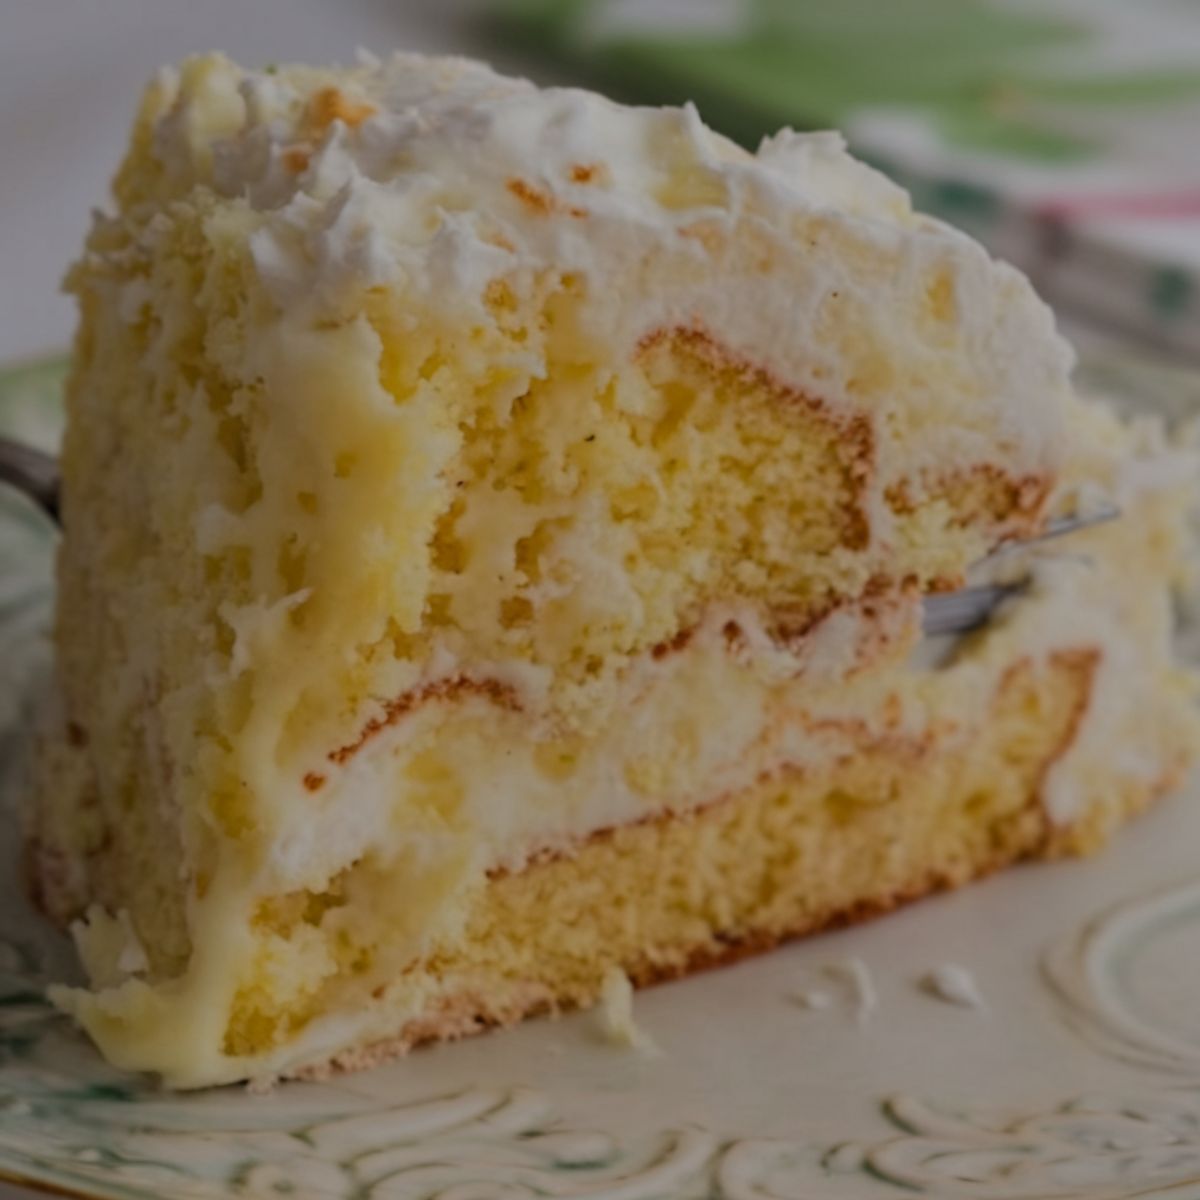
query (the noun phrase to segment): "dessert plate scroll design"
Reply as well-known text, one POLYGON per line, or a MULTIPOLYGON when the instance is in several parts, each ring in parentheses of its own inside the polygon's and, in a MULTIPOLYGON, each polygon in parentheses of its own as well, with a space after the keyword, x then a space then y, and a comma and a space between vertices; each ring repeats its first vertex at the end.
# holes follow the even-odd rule
POLYGON ((826 1196, 934 1196, 981 1200, 1130 1200, 1200 1195, 1200 1087, 1131 1097, 1082 1097, 1046 1110, 1021 1113, 951 1112, 910 1096, 894 1097, 883 1106, 892 1131, 872 1140, 829 1146, 810 1139, 728 1139, 696 1127, 657 1130, 626 1140, 566 1122, 545 1096, 525 1088, 479 1088, 411 1103, 319 1114, 306 1110, 304 1084, 284 1089, 276 1104, 243 1121, 197 1097, 165 1097, 145 1084, 107 1069, 42 999, 36 949, 2 944, 0 980, 0 1172, 119 1200, 288 1196, 335 1200, 586 1198, 590 1200, 814 1200, 826 1196))
POLYGON ((1043 974, 1061 1002, 1066 1020, 1100 1049, 1136 1066, 1185 1078, 1200 1086, 1200 1042, 1159 1026, 1139 1009, 1129 987, 1133 958, 1166 930, 1200 926, 1200 878, 1182 883, 1119 904, 1096 916, 1079 930, 1050 947, 1043 959, 1043 974))

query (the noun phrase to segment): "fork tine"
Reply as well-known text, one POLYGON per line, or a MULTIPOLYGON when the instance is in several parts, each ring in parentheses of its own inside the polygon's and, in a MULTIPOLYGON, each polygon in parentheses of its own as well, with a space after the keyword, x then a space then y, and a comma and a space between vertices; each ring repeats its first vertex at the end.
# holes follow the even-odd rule
POLYGON ((16 488, 44 509, 56 522, 59 518, 59 475, 57 459, 25 444, 0 436, 0 481, 16 488))
POLYGON ((1026 589, 1029 580, 1024 580, 1004 585, 992 584, 964 588, 956 591, 928 596, 923 601, 923 631, 926 636, 968 632, 987 623, 996 607, 1005 599, 1026 589))
MULTIPOLYGON (((923 601, 923 632, 928 636, 967 632, 986 624, 997 606, 1004 600, 1025 590, 1030 582, 1027 577, 1007 584, 992 584, 967 587, 956 591, 928 596, 923 601)), ((1090 527, 1116 519, 1121 513, 1116 507, 1109 506, 1087 514, 1073 514, 1051 520, 1038 536, 1003 544, 996 552, 1036 545, 1090 527)))
POLYGON ((1020 547, 1039 544, 1076 531, 1112 521, 1120 516, 1120 510, 1114 506, 1109 505, 1085 514, 1071 514, 1053 519, 1048 522, 1041 533, 1029 538, 1016 540, 1005 545, 1020 547))

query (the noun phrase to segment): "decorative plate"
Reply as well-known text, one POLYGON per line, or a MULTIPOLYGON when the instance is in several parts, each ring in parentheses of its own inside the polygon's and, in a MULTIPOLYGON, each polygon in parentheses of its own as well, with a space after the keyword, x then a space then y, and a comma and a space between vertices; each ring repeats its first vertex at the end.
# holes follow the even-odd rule
MULTIPOLYGON (((591 1200, 822 1200, 928 1196, 983 1200, 1124 1200, 1200 1195, 1200 787, 1165 801, 1094 861, 1025 867, 860 928, 811 939, 763 958, 639 994, 634 1013, 657 1050, 614 1047, 587 1013, 416 1053, 404 1062, 323 1084, 288 1084, 264 1096, 236 1088, 177 1097, 108 1067, 43 999, 44 981, 73 971, 69 950, 20 896, 14 808, 22 771, 22 722, 45 667, 54 529, 17 496, 3 492, 0 504, 0 846, 8 860, 0 873, 0 1176, 62 1194, 125 1200, 284 1196, 344 1200, 514 1200, 525 1197, 585 1197, 591 1200)), ((39 362, 0 376, 0 428, 48 446, 56 441, 62 364, 39 362)), ((1140 371, 1119 363, 1105 368, 1106 382, 1178 414, 1200 410, 1200 381, 1182 374, 1140 371)))

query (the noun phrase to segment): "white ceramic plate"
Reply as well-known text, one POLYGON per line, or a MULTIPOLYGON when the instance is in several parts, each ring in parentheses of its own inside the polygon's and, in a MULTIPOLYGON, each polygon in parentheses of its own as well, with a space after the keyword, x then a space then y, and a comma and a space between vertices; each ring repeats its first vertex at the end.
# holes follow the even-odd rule
MULTIPOLYGON (((0 1176, 68 1194, 103 1198, 330 1197, 338 1200, 519 1198, 794 1200, 928 1196, 1006 1200, 1200 1198, 1200 788, 1162 803, 1094 861, 1019 868, 953 895, 926 901, 877 923, 799 943, 766 957, 642 993, 634 1004, 637 1020, 658 1046, 658 1056, 609 1045, 591 1016, 535 1021, 509 1032, 416 1053, 406 1061, 325 1084, 289 1084, 261 1097, 236 1089, 177 1097, 110 1069, 41 998, 44 981, 74 970, 68 948, 28 909, 17 884, 18 837, 10 814, 0 834, 0 1176), (958 1006, 921 989, 922 976, 945 963, 969 969, 985 1007, 958 1006), (861 963, 875 996, 856 992, 843 966, 861 963)), ((44 671, 53 530, 29 505, 0 493, 0 784, 9 810, 20 787, 23 712, 44 671)), ((0 427, 49 445, 56 439, 59 365, 34 364, 0 377, 0 427)), ((1200 395, 1194 378, 1119 369, 1107 376, 1179 413, 1200 395)))

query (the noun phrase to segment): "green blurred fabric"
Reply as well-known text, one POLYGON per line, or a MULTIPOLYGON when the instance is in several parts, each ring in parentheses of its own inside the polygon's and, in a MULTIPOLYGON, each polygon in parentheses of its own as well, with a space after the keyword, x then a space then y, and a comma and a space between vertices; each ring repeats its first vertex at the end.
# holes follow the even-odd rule
MULTIPOLYGON (((845 127, 854 111, 883 106, 906 108, 933 120, 947 142, 1049 162, 1085 158, 1094 148, 1087 137, 1067 130, 1054 114, 1081 108, 1152 104, 1183 96, 1200 96, 1200 69, 1187 65, 1120 70, 1088 61, 1092 30, 1046 5, 1041 12, 988 0, 731 0, 724 6, 733 18, 730 31, 710 30, 707 21, 689 22, 683 3, 663 9, 680 13, 675 26, 664 16, 661 30, 643 17, 605 20, 614 0, 502 0, 497 9, 501 27, 626 99, 662 102, 695 99, 710 123, 749 145, 780 125, 845 127)), ((653 0, 645 0, 643 12, 654 11, 653 0)))

